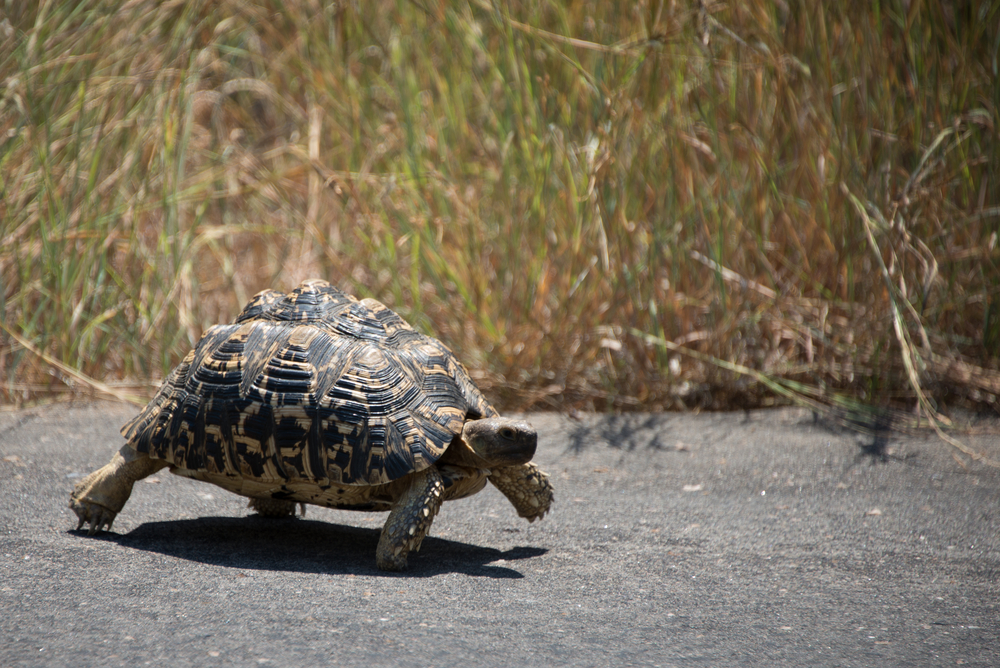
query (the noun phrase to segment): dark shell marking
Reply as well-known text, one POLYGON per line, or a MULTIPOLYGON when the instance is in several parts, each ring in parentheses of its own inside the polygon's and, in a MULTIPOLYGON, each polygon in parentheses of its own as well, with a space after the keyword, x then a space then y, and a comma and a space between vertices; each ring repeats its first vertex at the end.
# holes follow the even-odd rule
POLYGON ((180 469, 271 484, 308 483, 324 487, 334 485, 382 485, 433 465, 467 420, 498 415, 445 345, 416 331, 386 306, 372 299, 358 300, 322 281, 308 281, 286 295, 272 290, 255 295, 232 324, 212 327, 164 383, 146 409, 121 429, 132 448, 180 469))

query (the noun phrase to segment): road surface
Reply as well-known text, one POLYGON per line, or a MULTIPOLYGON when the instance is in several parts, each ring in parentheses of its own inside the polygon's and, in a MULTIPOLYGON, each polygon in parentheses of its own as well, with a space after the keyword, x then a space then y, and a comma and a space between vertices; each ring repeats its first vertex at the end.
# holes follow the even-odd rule
MULTIPOLYGON (((445 505, 406 574, 381 574, 373 564, 383 514, 355 513, 310 507, 306 519, 268 520, 248 514, 242 497, 163 472, 139 484, 110 534, 88 538, 67 506, 70 489, 81 476, 105 464, 122 442, 117 430, 136 410, 119 404, 87 403, 0 413, 0 666, 737 666, 748 665, 913 666, 1000 666, 1000 470, 954 458, 952 448, 931 435, 893 436, 885 463, 863 454, 864 437, 816 423, 808 412, 789 409, 749 413, 561 417, 550 413, 529 416, 541 436, 536 461, 551 474, 557 495, 553 513, 538 524, 521 521, 496 489, 445 505)), ((1000 422, 984 422, 965 442, 1000 458, 1000 422)))

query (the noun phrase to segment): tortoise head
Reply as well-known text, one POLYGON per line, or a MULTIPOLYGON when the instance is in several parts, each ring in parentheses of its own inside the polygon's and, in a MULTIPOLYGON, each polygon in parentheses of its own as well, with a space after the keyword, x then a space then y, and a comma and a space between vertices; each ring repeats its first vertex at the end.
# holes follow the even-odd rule
POLYGON ((442 460, 449 463, 480 468, 496 468, 524 464, 531 460, 535 453, 537 442, 537 435, 533 427, 523 420, 499 417, 471 420, 465 422, 461 436, 453 440, 442 460))

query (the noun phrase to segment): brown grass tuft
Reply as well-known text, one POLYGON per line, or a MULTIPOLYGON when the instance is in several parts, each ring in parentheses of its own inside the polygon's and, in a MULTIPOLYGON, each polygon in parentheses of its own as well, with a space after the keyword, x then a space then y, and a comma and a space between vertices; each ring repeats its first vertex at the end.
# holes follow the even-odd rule
MULTIPOLYGON (((210 323, 231 319, 253 293, 319 275, 359 295, 377 297, 457 350, 489 395, 505 408, 651 409, 761 405, 807 396, 823 404, 916 406, 919 393, 926 413, 958 399, 996 408, 1000 389, 1000 113, 1000 83, 995 61, 1000 9, 989 3, 662 3, 468 3, 170 2, 131 0, 6 5, 0 23, 0 323, 59 364, 105 382, 162 377, 210 323)), ((6 335, 0 341, 3 403, 19 403, 81 383, 6 335)))

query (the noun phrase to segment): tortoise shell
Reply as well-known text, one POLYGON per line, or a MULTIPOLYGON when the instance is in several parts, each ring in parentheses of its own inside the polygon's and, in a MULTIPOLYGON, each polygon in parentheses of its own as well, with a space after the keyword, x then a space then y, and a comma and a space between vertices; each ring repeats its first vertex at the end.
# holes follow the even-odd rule
POLYGON ((212 326, 163 384, 147 408, 122 428, 122 434, 136 451, 164 460, 177 469, 218 474, 265 483, 305 482, 320 485, 379 485, 431 466, 460 433, 466 420, 498 415, 448 348, 439 341, 419 333, 388 307, 372 299, 357 300, 323 281, 312 280, 285 294, 270 289, 255 296, 231 324, 212 326))

